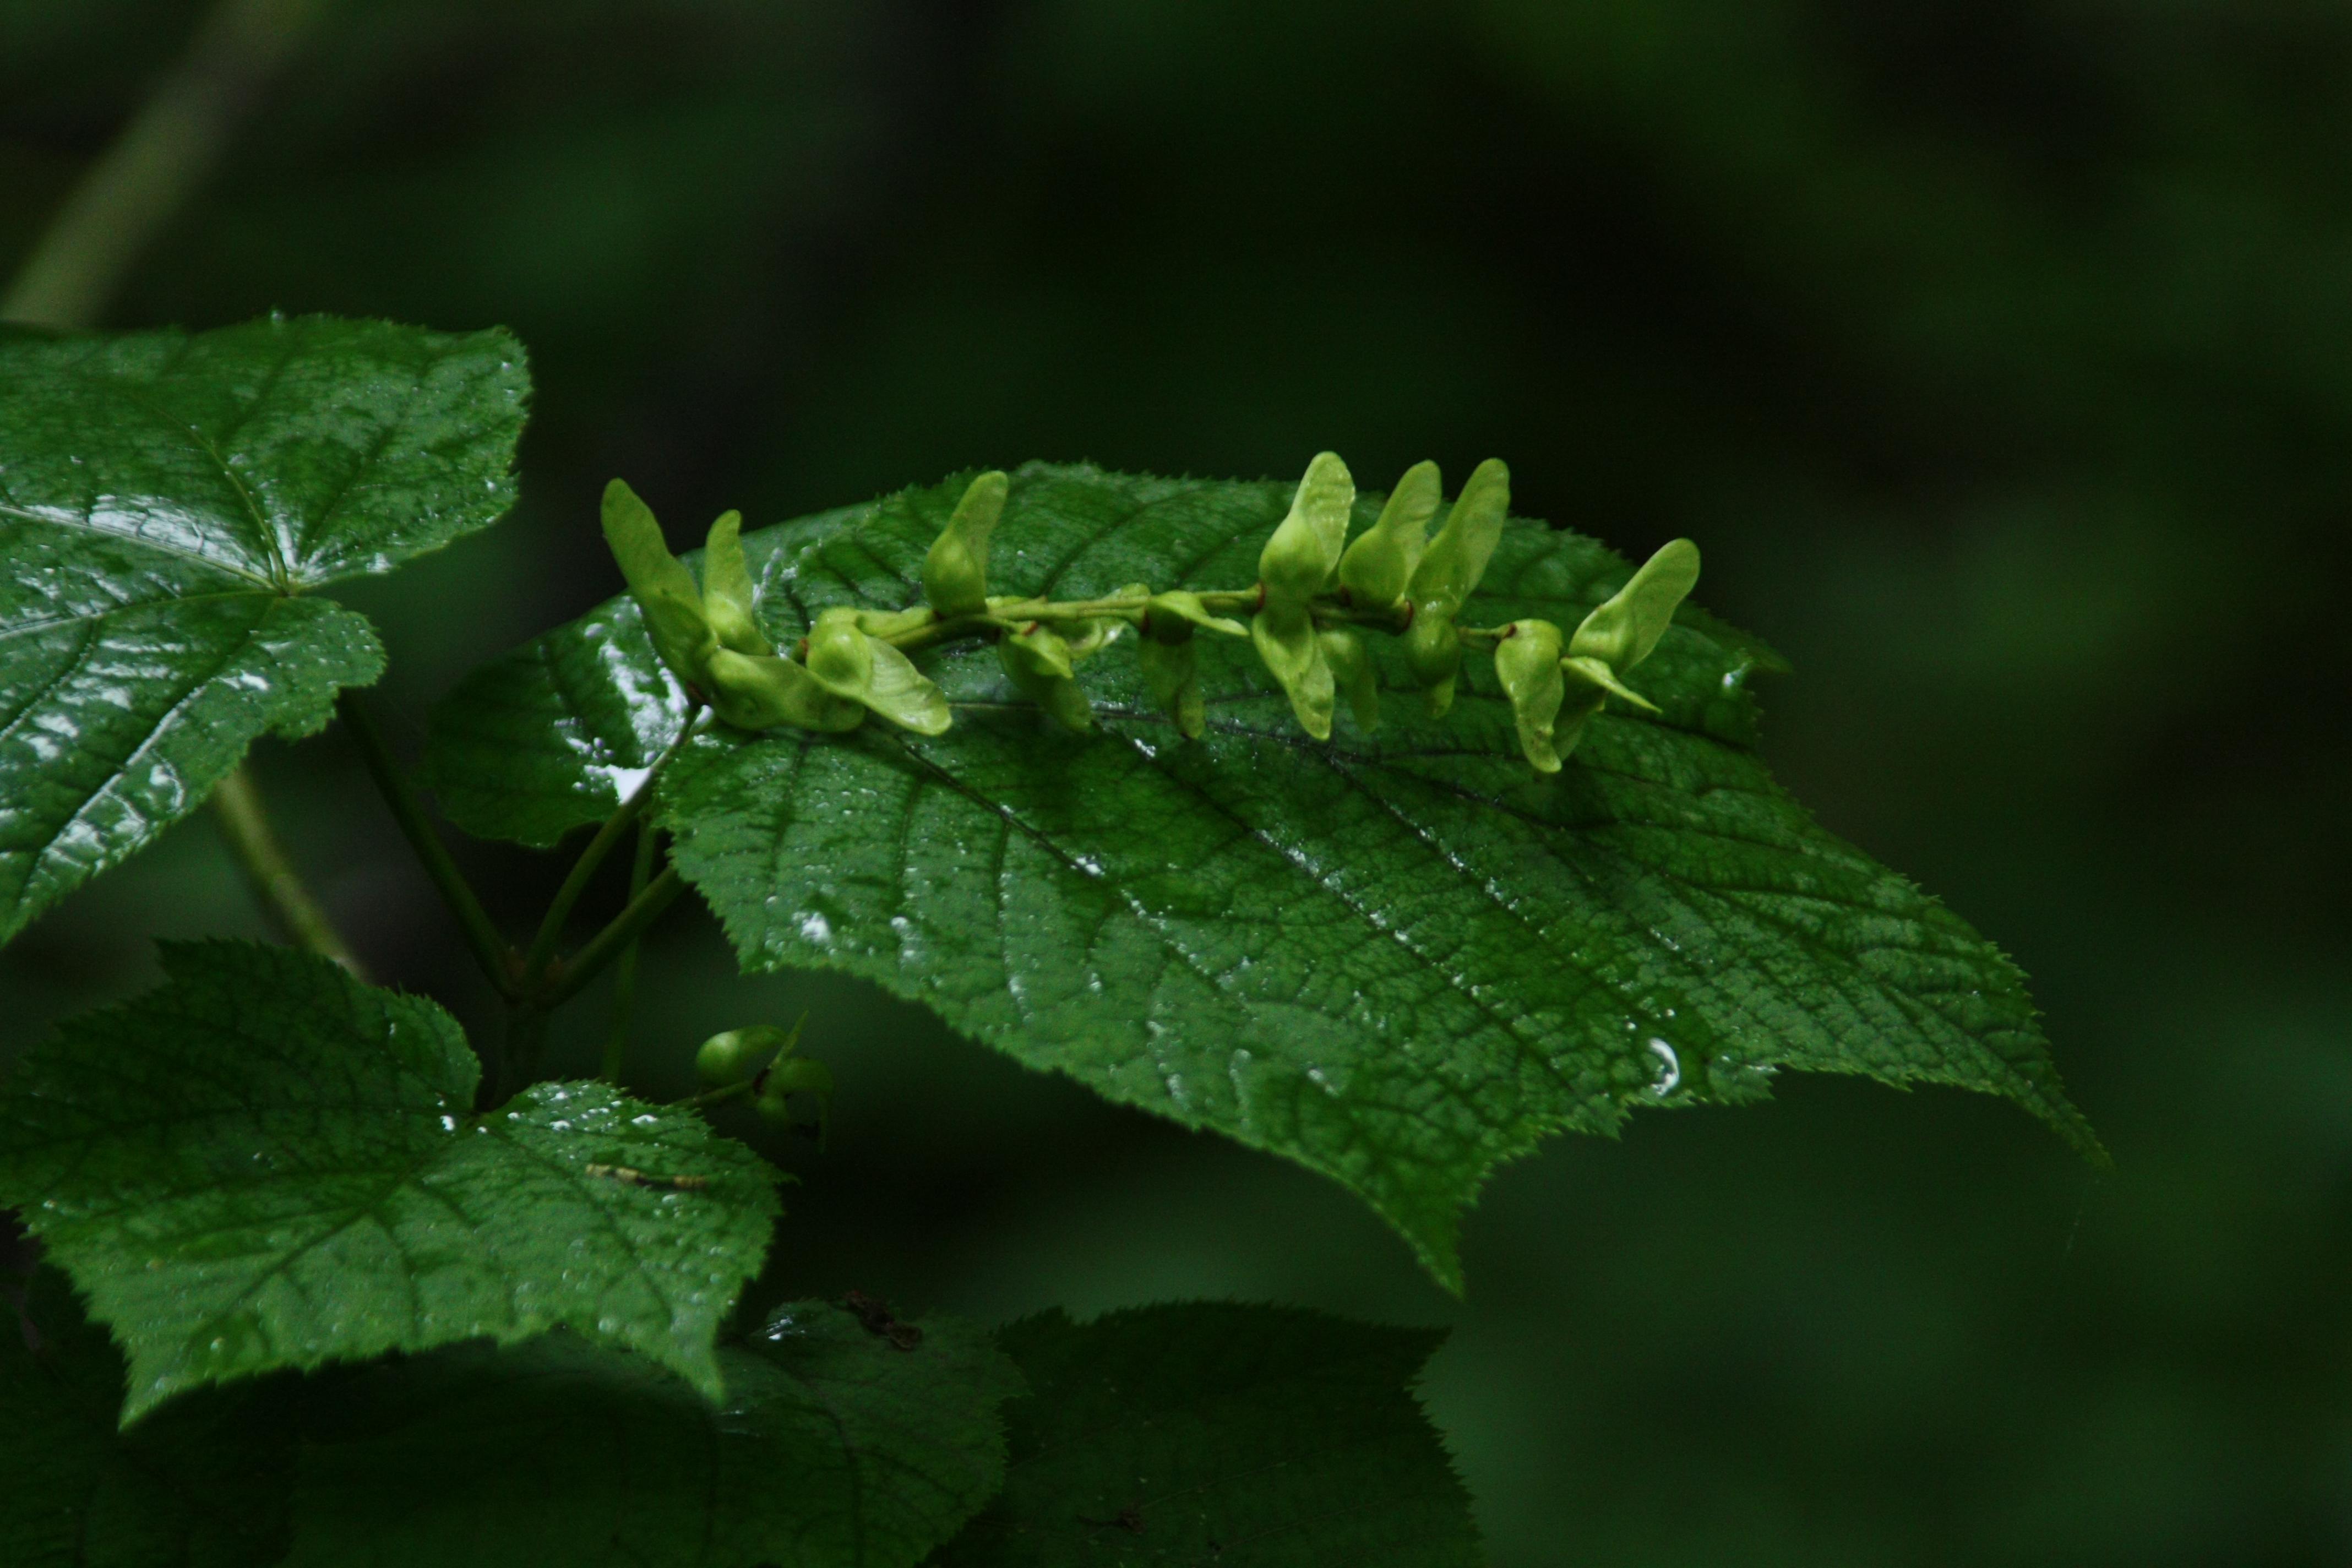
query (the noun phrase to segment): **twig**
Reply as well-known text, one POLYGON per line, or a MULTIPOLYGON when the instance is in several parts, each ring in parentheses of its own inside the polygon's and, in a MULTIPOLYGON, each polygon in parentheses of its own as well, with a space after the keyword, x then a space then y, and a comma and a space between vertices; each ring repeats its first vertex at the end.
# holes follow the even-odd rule
POLYGON ((699 1109, 740 1099, 751 1093, 758 1081, 755 1078, 709 1089, 669 1102, 668 1107, 674 1109, 699 1109))
POLYGON ((369 773, 411 846, 457 921, 480 968, 503 996, 514 997, 519 990, 519 966, 514 951, 498 931, 425 815, 359 691, 347 689, 338 698, 338 709, 369 773))
POLYGON ((282 934, 302 948, 332 960, 361 979, 368 978, 364 968, 302 880, 273 829, 246 766, 240 764, 230 772, 211 797, 225 840, 249 882, 256 898, 282 934))
MULTIPOLYGON (((611 1008, 611 1019, 599 1076, 617 1085, 625 1064, 641 942, 633 939, 616 961, 611 1008)), ((640 824, 628 895, 632 902, 643 894, 648 885, 658 837, 657 830, 649 824, 640 824)))
POLYGON ((635 941, 684 889, 685 884, 675 865, 664 870, 606 926, 572 958, 551 968, 534 1001, 541 1010, 552 1009, 578 993, 591 979, 635 941))
POLYGON ((488 1105, 502 1103, 509 1092, 527 1084, 545 1047, 549 1022, 548 1009, 528 998, 513 1001, 507 1011, 501 1052, 492 1062, 492 1071, 488 1085, 488 1105))
POLYGON ((163 85, 89 170, 50 224, 0 304, 0 318, 62 327, 88 326, 98 319, 130 268, 213 171, 241 121, 324 7, 320 0, 225 0, 204 23, 163 85))

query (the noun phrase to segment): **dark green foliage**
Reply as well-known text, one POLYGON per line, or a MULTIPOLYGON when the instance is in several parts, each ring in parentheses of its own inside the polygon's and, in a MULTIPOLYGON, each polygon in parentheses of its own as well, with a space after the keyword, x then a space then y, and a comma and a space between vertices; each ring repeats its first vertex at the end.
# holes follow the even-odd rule
POLYGON ((402 1568, 907 1568, 968 1519, 1002 1484, 1006 1444, 996 1409, 1024 1384, 985 1332, 951 1319, 924 1319, 920 1344, 902 1351, 830 1304, 782 1308, 751 1342, 720 1351, 730 1395, 716 1406, 648 1363, 559 1333, 500 1351, 478 1343, 301 1379, 283 1374, 193 1394, 124 1431, 115 1426, 122 1365, 100 1328, 83 1320, 59 1276, 45 1269, 31 1279, 25 1318, 37 1350, 12 1328, 0 1337, 0 1455, 11 1481, 0 1493, 0 1537, 13 1568, 247 1568, 259 1563, 402 1568))
POLYGON ((20 1315, 0 1303, 0 1552, 16 1568, 245 1568, 272 1561, 284 1538, 296 1433, 268 1415, 248 1390, 200 1393, 121 1431, 122 1363, 101 1326, 85 1319, 62 1275, 42 1268, 26 1284, 20 1315))
POLYGON ((117 863, 198 805, 260 733, 316 731, 341 687, 372 683, 383 671, 383 652, 365 618, 327 601, 294 596, 346 577, 379 573, 495 521, 513 500, 509 466, 529 385, 519 344, 502 332, 455 336, 373 322, 275 319, 211 332, 0 339, 0 941, 89 877, 117 863))
MULTIPOLYGON (((1490 668, 1470 659, 1454 710, 1433 721, 1398 700, 1382 731, 1309 742, 1247 655, 1203 651, 1208 734, 1187 743, 1160 713, 1123 647, 1085 667, 1100 732, 1063 734, 1013 692, 988 648, 968 645, 925 657, 955 708, 955 728, 935 740, 867 727, 845 737, 715 730, 689 745, 660 790, 677 863, 719 914, 749 969, 835 965, 924 1003, 961 1030, 1119 1100, 1286 1154, 1349 1184, 1404 1231, 1442 1280, 1459 1284, 1455 1217, 1493 1168, 1559 1129, 1609 1132, 1632 1107, 1751 1100, 1781 1067, 1969 1087, 2016 1100, 2086 1151, 2096 1145, 2061 1089, 2020 975, 1997 950, 1911 884, 1822 830, 1774 784, 1756 756, 1751 644, 1696 616, 1672 628, 1641 674, 1660 717, 1612 710, 1595 721, 1570 769, 1547 779, 1528 769, 1490 668)), ((478 805, 472 825, 530 838, 604 797, 611 768, 665 745, 684 709, 625 605, 612 605, 493 666, 437 713, 436 776, 495 752, 534 789, 478 805)), ((1290 504, 1289 485, 1154 480, 1033 464, 1017 474, 992 556, 1000 590, 1084 598, 1133 581, 1229 588, 1254 582, 1258 550, 1290 504)), ((750 536, 768 633, 781 644, 832 605, 895 609, 917 600, 921 562, 964 487, 955 481, 750 536)), ((1624 563, 1591 540, 1521 522, 1508 528, 1465 623, 1541 616, 1571 626, 1625 581, 1624 563)))
POLYGON ((26 1480, 0 1498, 0 1523, 23 1568, 275 1563, 303 1568, 890 1568, 1166 1563, 1275 1568, 1380 1563, 1386 1568, 1469 1568, 1482 1561, 1465 1492, 1412 1389, 1439 1336, 1285 1309, 1204 1304, 1127 1310, 1082 1326, 1052 1312, 989 1335, 950 1318, 919 1320, 919 1341, 877 1332, 837 1305, 799 1302, 778 1310, 751 1342, 721 1351, 730 1395, 716 1407, 646 1363, 561 1332, 502 1350, 475 1343, 299 1379, 286 1373, 195 1393, 124 1431, 112 1419, 121 1361, 52 1270, 31 1279, 22 1335, 0 1340, 1 1457, 26 1480))
MULTIPOLYGON (((0 1362, 16 1479, 5 1539, 33 1563, 571 1564, 911 1568, 1003 1489, 1007 1445, 996 1408, 1026 1384, 985 1334, 949 1319, 907 1323, 867 1298, 782 1308, 748 1345, 719 1344, 720 1323, 761 1258, 777 1209, 774 1170, 687 1108, 655 1109, 603 1082, 539 1084, 478 1111, 480 1068, 457 1023, 433 1002, 370 985, 313 952, 219 942, 165 945, 162 988, 78 1020, 19 1057, 0 1096, 0 1202, 17 1207, 48 1259, 23 1292, 24 1331, 0 1362)), ((8 339, 26 389, 6 467, 6 526, 23 537, 4 673, 25 696, 12 726, 38 741, 4 774, 16 820, 43 826, 41 787, 102 763, 114 797, 142 756, 181 756, 164 809, 62 820, 20 879, 11 920, 135 847, 236 762, 259 726, 315 728, 339 685, 373 678, 380 661, 365 621, 299 593, 439 544, 502 508, 521 384, 499 339, 443 340, 387 327, 278 322, 202 338, 8 339), (290 675, 239 663, 249 642, 213 637, 215 616, 345 628, 367 659, 336 665, 319 638, 288 644, 290 675), (73 624, 84 636, 57 665, 48 636, 73 624), (177 681, 170 701, 106 680, 177 681), (129 715, 118 735, 75 705, 129 715), (243 729, 207 701, 247 701, 243 729)), ((1148 1471, 1191 1480, 1175 1495, 1146 1485, 1082 1532, 1139 1531, 1154 1510, 1193 1551, 1273 1562, 1457 1562, 1476 1550, 1460 1488, 1407 1391, 1428 1338, 1242 1308, 1138 1314, 1083 1331, 1040 1321, 1013 1337, 1046 1382, 1025 1430, 1032 1464, 957 1557, 1025 1558, 1043 1520, 1148 1471), (1095 1441, 1055 1441, 1076 1420, 1095 1441)), ((643 635, 625 615, 550 639, 525 668, 494 667, 447 704, 430 768, 460 817, 541 841, 610 812, 678 730, 688 697, 656 668, 630 670, 643 635)), ((748 552, 775 607, 797 560, 865 524, 869 508, 772 531, 748 552)), ((830 1098, 827 1069, 799 1058, 754 1079, 721 1074, 766 1110, 797 1089, 830 1098)), ((740 747, 736 733, 687 756, 686 787, 709 787, 740 747)), ((749 577, 727 602, 750 614, 749 577)))
POLYGON ((748 1344, 719 1352, 729 1396, 718 1406, 651 1368, 561 1334, 506 1352, 472 1347, 360 1373, 337 1396, 332 1415, 313 1423, 296 1482, 291 1563, 320 1568, 501 1568, 540 1563, 572 1568, 751 1568, 762 1563, 826 1568, 909 1568, 997 1492, 1004 1473, 1005 1440, 996 1408, 1024 1384, 984 1331, 950 1319, 924 1320, 921 1343, 903 1352, 835 1305, 801 1302, 780 1310, 748 1344))
MULTIPOLYGON (((2340 1339, 2352 982, 2352 729, 2341 724, 2352 418, 2352 9, 2293 0, 2158 6, 1786 0, 960 6, 653 0, 241 8, 323 18, 221 165, 129 279, 113 320, 214 325, 280 304, 517 331, 539 379, 518 511, 486 537, 354 593, 392 652, 380 710, 395 742, 465 669, 616 590, 592 536, 597 488, 625 472, 689 544, 727 505, 770 521, 1002 457, 1094 457, 1115 469, 1284 476, 1327 442, 1382 484, 1420 457, 1512 458, 1522 507, 1641 554, 1678 533, 1707 546, 1709 605, 1772 637, 1803 674, 1763 689, 1771 770, 1831 828, 1937 892, 2027 969, 2067 1080, 2121 1165, 2095 1176, 1981 1098, 1782 1075, 1775 1105, 1736 1115, 1635 1118, 1622 1143, 1559 1139, 1486 1188, 1462 1242, 1473 1289, 1429 1384, 1501 1568, 1698 1563, 2132 1568, 2160 1562, 2323 1563, 2343 1555, 2347 1389, 2325 1348, 2340 1339)), ((913 1300, 1123 1303, 1231 1289, 1411 1321, 1436 1313, 1410 1263, 1286 1166, 1077 1100, 856 982, 780 974, 734 991, 689 900, 647 949, 631 1081, 684 1091, 687 1051, 709 1029, 801 1007, 845 1073, 846 1140, 811 1165, 778 1247, 794 1281, 885 1280, 913 1300)), ((0 9, 0 251, 17 258, 217 0, 94 0, 0 9)), ((152 933, 255 928, 209 821, 192 821, 0 950, 0 1058, 37 1042, 58 1017, 146 984, 152 933)), ((258 780, 298 861, 371 962, 466 1010, 480 998, 334 740, 257 750, 258 780)), ((460 853, 499 916, 525 921, 557 869, 499 847, 460 853)))
POLYGON ((124 1006, 82 1018, 22 1058, 0 1100, 0 1201, 15 1205, 126 1348, 131 1370, 126 1420, 187 1388, 225 1379, 486 1337, 504 1343, 561 1326, 646 1354, 716 1398, 723 1382, 710 1342, 743 1280, 757 1270, 777 1208, 772 1169, 688 1111, 655 1110, 602 1083, 538 1084, 499 1110, 472 1111, 478 1067, 454 1021, 430 1002, 362 985, 326 960, 284 949, 212 942, 165 948, 167 986, 124 1006), (690 1191, 629 1181, 629 1171, 695 1183, 690 1191))
POLYGON ((1411 1389, 1439 1336, 1279 1308, 1202 1304, 1119 1311, 1081 1327, 1056 1311, 1011 1325, 1001 1340, 1029 1381, 1033 1395, 1010 1406, 1012 1461, 1004 1494, 935 1560, 938 1568, 1108 1568, 1114 1564, 1198 1564, 1202 1568, 1316 1568, 1328 1564, 1381 1564, 1384 1568, 1474 1568, 1484 1561, 1464 1489, 1411 1389))

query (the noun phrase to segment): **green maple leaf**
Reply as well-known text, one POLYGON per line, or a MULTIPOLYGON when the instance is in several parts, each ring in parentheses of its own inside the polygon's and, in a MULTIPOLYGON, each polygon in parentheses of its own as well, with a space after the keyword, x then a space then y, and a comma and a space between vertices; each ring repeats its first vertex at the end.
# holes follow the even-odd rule
MULTIPOLYGON (((955 727, 934 739, 870 724, 845 736, 710 730, 663 780, 658 819, 677 835, 675 861, 719 914, 747 968, 839 967, 929 1006, 960 1030, 1118 1100, 1284 1154, 1344 1182, 1400 1227, 1441 1280, 1458 1287, 1457 1215, 1493 1169, 1559 1130, 1611 1133, 1633 1108, 1755 1100, 1784 1067, 1955 1086, 2008 1097, 2094 1154, 2098 1145, 2062 1089, 2021 976, 1995 947, 1914 885, 1822 829, 1772 782, 1759 757, 1750 673, 1772 661, 1752 640, 1686 609, 1638 674, 1657 716, 1610 708, 1559 775, 1538 776, 1521 759, 1509 707, 1483 658, 1466 660, 1461 698, 1444 720, 1421 719, 1397 649, 1377 637, 1390 722, 1310 742, 1247 650, 1202 646, 1208 734, 1187 742, 1153 705, 1130 656, 1117 647, 1085 667, 1097 732, 1060 733, 1007 688, 992 649, 967 645, 921 656, 952 703, 955 727)), ((628 776, 674 737, 687 704, 621 600, 478 672, 436 715, 436 777, 505 756, 523 792, 467 797, 458 819, 478 831, 541 840, 610 811, 628 776)), ((1243 587, 1291 497, 1289 485, 1164 480, 1034 464, 1016 474, 991 556, 999 592, 1085 598, 1129 584, 1243 587)), ((963 489, 955 481, 747 536, 769 633, 782 645, 834 604, 896 609, 919 599, 921 562, 963 489)), ((1626 581, 1628 565, 1593 540, 1524 522, 1507 528, 1465 624, 1539 616, 1570 626, 1626 581)))
POLYGON ((494 521, 514 500, 509 468, 529 385, 520 345, 501 331, 457 336, 378 323, 312 318, 269 321, 194 335, 173 331, 112 337, 0 335, 0 941, 12 936, 47 905, 131 854, 197 805, 261 733, 305 734, 326 722, 337 689, 374 681, 383 653, 365 617, 308 592, 343 578, 379 573, 494 521))
POLYGON ((722 1383, 711 1340, 743 1281, 758 1269, 778 1207, 771 1168, 688 1111, 655 1110, 600 1083, 538 1084, 498 1111, 472 1112, 478 1067, 454 1020, 431 1002, 362 984, 329 961, 294 951, 230 942, 166 946, 166 985, 130 1004, 80 1018, 22 1058, 0 1100, 0 1204, 15 1205, 125 1349, 130 1367, 125 1421, 184 1389, 283 1367, 301 1368, 479 1337, 507 1342, 561 1326, 647 1356, 716 1397, 722 1383), (625 1170, 687 1180, 684 1186, 631 1182, 625 1170))
POLYGON ((1148 1562, 1256 1568, 1324 1568, 1376 1563, 1386 1568, 1473 1568, 1485 1561, 1465 1490, 1411 1388, 1441 1334, 1362 1324, 1308 1311, 1234 1304, 1192 1304, 1118 1312, 1082 1326, 1054 1311, 1013 1325, 999 1336, 1034 1391, 1010 1407, 1011 1460, 1004 1494, 933 1559, 934 1568, 1066 1568, 1148 1562))

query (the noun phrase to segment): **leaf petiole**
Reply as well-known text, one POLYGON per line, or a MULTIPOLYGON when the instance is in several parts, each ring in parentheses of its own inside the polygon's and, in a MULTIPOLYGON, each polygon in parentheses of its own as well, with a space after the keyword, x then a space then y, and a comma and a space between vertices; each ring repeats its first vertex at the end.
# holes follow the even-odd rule
POLYGON ((687 886, 674 865, 654 879, 611 922, 569 960, 551 965, 541 977, 541 990, 530 999, 532 1009, 542 1014, 570 999, 632 944, 687 886))
POLYGON ((520 995, 520 973, 514 948, 500 934, 435 830, 359 690, 347 689, 338 697, 337 707, 370 774, 415 854, 456 919, 479 967, 502 996, 511 999, 520 995))
POLYGON ((597 868, 628 828, 642 814, 662 773, 698 731, 708 710, 698 705, 691 710, 678 736, 656 758, 642 779, 603 825, 579 858, 548 909, 521 966, 524 986, 534 986, 551 966, 565 924, 597 868))
MULTIPOLYGON (((618 1083, 625 1062, 634 1002, 640 944, 633 940, 617 960, 607 1038, 599 1075, 609 1082, 618 1083)), ((642 895, 648 884, 658 839, 657 830, 649 824, 640 824, 629 889, 631 901, 642 895)))
POLYGON ((709 1089, 668 1102, 667 1108, 684 1110, 702 1109, 749 1096, 760 1081, 756 1077, 709 1089))
POLYGON ((230 770, 215 791, 213 801, 226 841, 251 884, 256 897, 285 934, 298 945, 333 961, 358 978, 367 980, 364 968, 301 878, 278 837, 246 763, 241 763, 230 770))

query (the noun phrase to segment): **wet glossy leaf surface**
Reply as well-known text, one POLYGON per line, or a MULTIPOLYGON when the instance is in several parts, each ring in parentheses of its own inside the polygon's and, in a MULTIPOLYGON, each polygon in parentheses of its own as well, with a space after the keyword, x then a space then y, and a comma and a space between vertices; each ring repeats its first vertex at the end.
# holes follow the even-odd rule
POLYGON ((1013 1324, 999 1337, 1030 1382, 1033 1395, 1010 1406, 1012 1458, 1004 1495, 933 1560, 937 1568, 1105 1568, 1114 1564, 1181 1564, 1210 1568, 1324 1568, 1376 1563, 1387 1568, 1473 1568, 1484 1560, 1465 1493, 1412 1389, 1439 1334, 1356 1323, 1314 1312, 1257 1306, 1202 1303, 1118 1312, 1081 1327, 1056 1311, 1013 1324))
POLYGON ((378 323, 315 319, 263 321, 206 333, 0 339, 0 940, 194 808, 261 733, 306 733, 325 722, 336 690, 378 678, 383 653, 363 616, 302 592, 355 575, 380 573, 495 521, 513 501, 510 465, 529 384, 519 344, 499 331, 457 336, 378 323))
MULTIPOLYGON (((674 676, 652 655, 637 604, 625 595, 471 673, 436 708, 420 773, 451 822, 478 836, 547 847, 573 829, 603 822, 632 792, 654 760, 675 738, 688 710, 688 696, 674 676)), ((743 540, 751 570, 771 577, 786 568, 804 544, 844 524, 859 509, 843 509, 761 531, 743 540)), ((698 566, 699 551, 683 556, 698 566)))
POLYGON ((282 1375, 193 1393, 125 1431, 116 1429, 122 1363, 101 1329, 84 1321, 59 1275, 36 1274, 25 1313, 38 1349, 12 1329, 0 1339, 0 1443, 19 1481, 0 1500, 8 1562, 28 1568, 242 1568, 257 1563, 436 1568, 751 1568, 769 1563, 825 1568, 907 1568, 948 1537, 1002 1487, 1006 1447, 999 1406, 1024 1389, 1019 1373, 982 1329, 950 1319, 923 1319, 921 1344, 903 1352, 828 1303, 785 1307, 751 1342, 719 1352, 730 1394, 716 1405, 645 1361, 560 1332, 501 1350, 477 1343, 303 1377, 282 1375))
MULTIPOLYGON (((661 809, 679 865, 722 919, 749 969, 829 965, 872 979, 1030 1064, 1067 1073, 1109 1097, 1292 1157, 1357 1190, 1408 1236, 1441 1279, 1457 1284, 1456 1216, 1494 1167, 1558 1131, 1612 1131, 1633 1108, 1755 1100, 1784 1067, 1957 1086, 2009 1097, 2087 1150, 2096 1145, 2063 1091, 2020 974, 1996 948, 1910 883, 1822 830, 1772 782, 1755 752, 1754 644, 1686 611, 1636 676, 1662 713, 1604 712, 1562 773, 1544 778, 1525 764, 1489 660, 1473 655, 1451 714, 1422 720, 1393 642, 1375 637, 1390 721, 1369 736, 1343 722, 1329 744, 1308 741, 1244 647, 1202 647, 1208 734, 1186 742, 1151 704, 1129 647, 1115 647, 1082 671, 1101 724, 1086 737, 1056 732, 1009 689, 992 649, 969 645, 921 657, 953 704, 956 727, 933 740, 868 725, 845 737, 718 730, 695 741, 665 782, 661 809)), ((1246 585, 1291 486, 1150 479, 1034 464, 1018 474, 991 554, 998 591, 1082 597, 1135 582, 1200 588, 1246 585)), ((529 763, 545 823, 611 795, 591 758, 646 757, 671 736, 684 704, 625 610, 609 605, 478 677, 500 706, 453 699, 436 723, 529 763)), ((924 555, 962 489, 954 481, 749 537, 770 635, 786 642, 826 605, 912 604, 924 555)), ((1536 616, 1571 626, 1627 579, 1628 564, 1591 539, 1515 521, 1462 620, 1476 626, 1536 616)))
POLYGON ((758 1268, 778 1206, 771 1168, 688 1111, 656 1110, 600 1083, 539 1084, 492 1113, 471 1110, 478 1068, 454 1020, 431 1002, 360 984, 330 962, 285 949, 212 942, 165 948, 166 985, 123 1006, 84 1016, 24 1056, 0 1099, 0 1204, 15 1205, 126 1351, 130 1373, 125 1418, 200 1384, 478 1338, 511 1342, 559 1326, 642 1353, 715 1396, 721 1384, 711 1342, 743 1281, 758 1268), (614 1174, 627 1169, 689 1184, 650 1184, 614 1174))

